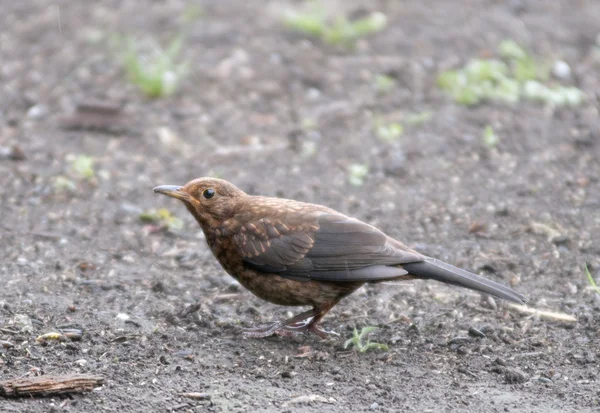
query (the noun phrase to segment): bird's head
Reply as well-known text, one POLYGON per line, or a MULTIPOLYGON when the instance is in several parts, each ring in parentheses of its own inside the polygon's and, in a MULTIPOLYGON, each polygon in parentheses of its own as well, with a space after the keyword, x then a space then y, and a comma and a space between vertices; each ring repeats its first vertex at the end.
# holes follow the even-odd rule
POLYGON ((233 215, 235 205, 240 198, 246 195, 243 191, 227 181, 221 179, 206 177, 195 179, 182 186, 168 185, 157 186, 153 189, 155 193, 160 193, 181 200, 203 228, 217 226, 226 219, 233 215))

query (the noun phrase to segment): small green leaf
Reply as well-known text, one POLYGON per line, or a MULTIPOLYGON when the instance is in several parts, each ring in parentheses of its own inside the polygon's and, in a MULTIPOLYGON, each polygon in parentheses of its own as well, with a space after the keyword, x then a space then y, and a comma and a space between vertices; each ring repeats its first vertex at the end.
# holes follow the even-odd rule
POLYGON ((499 142, 499 139, 495 133, 491 125, 487 125, 484 130, 483 137, 483 144, 489 148, 493 148, 496 147, 499 142))
POLYGON ((71 180, 67 178, 64 176, 57 176, 54 181, 54 187, 55 189, 60 191, 75 192, 77 188, 76 183, 71 180))
POLYGON ((354 21, 350 21, 344 16, 337 16, 331 21, 327 17, 325 10, 321 3, 315 1, 307 12, 289 11, 283 16, 283 21, 284 25, 292 30, 300 32, 309 36, 316 37, 325 43, 335 45, 340 45, 348 47, 352 47, 358 39, 373 33, 383 30, 387 24, 387 19, 384 14, 377 12, 363 18, 358 19, 354 21))
POLYGON ((376 349, 380 350, 389 351, 389 347, 387 345, 379 343, 369 342, 366 345, 361 348, 360 352, 363 353, 371 349, 376 349))
POLYGON ((92 157, 85 155, 79 155, 72 161, 72 168, 73 172, 81 178, 89 180, 95 178, 94 165, 94 161, 92 157))
POLYGON ((355 327, 352 338, 346 340, 344 344, 344 348, 348 348, 351 344, 359 353, 363 353, 371 349, 379 349, 387 351, 389 350, 388 346, 384 344, 368 341, 363 344, 363 339, 371 332, 377 329, 376 327, 372 326, 367 326, 362 329, 360 334, 355 327))
POLYGON ((365 336, 374 331, 378 328, 374 326, 367 326, 362 329, 359 335, 360 340, 361 339, 365 336))
POLYGON ((374 88, 377 92, 382 93, 387 93, 391 91, 396 85, 395 79, 389 76, 382 74, 377 74, 374 79, 374 88))
POLYGON ((393 142, 397 140, 402 135, 404 130, 403 126, 399 123, 394 122, 389 124, 381 124, 376 127, 376 132, 379 139, 386 142, 393 142))
POLYGON ((504 40, 499 47, 499 55, 505 60, 487 59, 474 59, 470 61, 462 68, 455 70, 451 70, 438 74, 437 81, 438 87, 448 93, 457 103, 467 106, 472 106, 484 101, 492 101, 513 104, 518 102, 522 99, 541 102, 554 107, 574 107, 580 105, 584 100, 585 96, 583 92, 577 88, 560 86, 549 87, 541 83, 548 80, 550 69, 550 64, 540 64, 515 42, 511 40, 504 40))
POLYGON ((500 43, 498 50, 501 57, 508 60, 517 60, 526 59, 528 56, 525 50, 520 46, 513 40, 505 40, 500 43))
POLYGON ((355 186, 359 186, 363 185, 365 177, 368 175, 369 170, 368 166, 364 164, 355 163, 350 165, 348 173, 349 173, 349 183, 355 186))
POLYGON ((600 295, 600 288, 596 283, 587 266, 587 264, 585 264, 584 267, 584 271, 587 277, 589 283, 595 291, 596 293, 600 295))
POLYGON ((429 121, 433 118, 433 113, 429 111, 424 111, 422 112, 409 114, 405 117, 404 122, 408 125, 415 126, 420 125, 429 121))
POLYGON ((140 221, 144 222, 157 224, 167 228, 171 230, 179 230, 183 228, 183 221, 173 215, 167 208, 162 208, 158 210, 151 210, 142 212, 139 216, 140 221))

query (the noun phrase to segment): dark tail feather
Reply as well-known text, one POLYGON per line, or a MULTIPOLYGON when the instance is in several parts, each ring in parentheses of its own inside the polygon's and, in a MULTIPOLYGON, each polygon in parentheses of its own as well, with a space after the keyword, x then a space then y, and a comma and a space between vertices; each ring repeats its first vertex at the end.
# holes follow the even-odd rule
POLYGON ((507 287, 469 272, 453 266, 433 258, 426 257, 425 261, 407 264, 403 264, 402 267, 411 274, 420 278, 437 280, 445 283, 459 286, 486 293, 507 300, 522 304, 527 301, 523 295, 507 287))

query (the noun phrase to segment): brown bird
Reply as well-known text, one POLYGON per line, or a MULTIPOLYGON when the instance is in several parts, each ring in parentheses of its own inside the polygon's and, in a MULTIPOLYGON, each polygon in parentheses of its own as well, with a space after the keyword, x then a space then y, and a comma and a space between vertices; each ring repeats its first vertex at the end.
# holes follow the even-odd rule
POLYGON ((213 178, 198 178, 182 186, 167 185, 155 187, 153 191, 181 200, 200 225, 210 248, 224 269, 255 295, 274 304, 293 306, 312 306, 312 309, 285 321, 246 330, 245 335, 252 337, 265 337, 273 334, 286 335, 296 332, 313 332, 324 338, 329 332, 322 329, 319 324, 326 313, 342 299, 352 293, 364 284, 391 280, 430 279, 475 290, 518 303, 525 303, 525 297, 509 288, 438 260, 422 255, 370 225, 323 206, 284 199, 248 195, 227 181, 213 178))

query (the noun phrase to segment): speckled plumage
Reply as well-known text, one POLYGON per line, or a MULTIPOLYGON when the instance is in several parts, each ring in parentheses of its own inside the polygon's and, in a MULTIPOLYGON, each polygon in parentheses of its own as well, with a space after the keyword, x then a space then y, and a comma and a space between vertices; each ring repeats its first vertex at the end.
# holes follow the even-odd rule
POLYGON ((285 322, 251 331, 250 336, 261 337, 275 333, 287 333, 310 330, 320 335, 326 334, 319 326, 320 320, 334 305, 365 283, 416 278, 428 278, 481 291, 521 303, 524 297, 508 288, 463 270, 422 255, 408 248, 401 242, 391 238, 372 226, 326 207, 292 200, 248 195, 227 181, 213 178, 198 178, 181 187, 167 186, 156 187, 155 191, 181 200, 200 225, 205 234, 208 245, 223 268, 256 296, 276 304, 294 306, 312 306, 310 310, 285 322))

